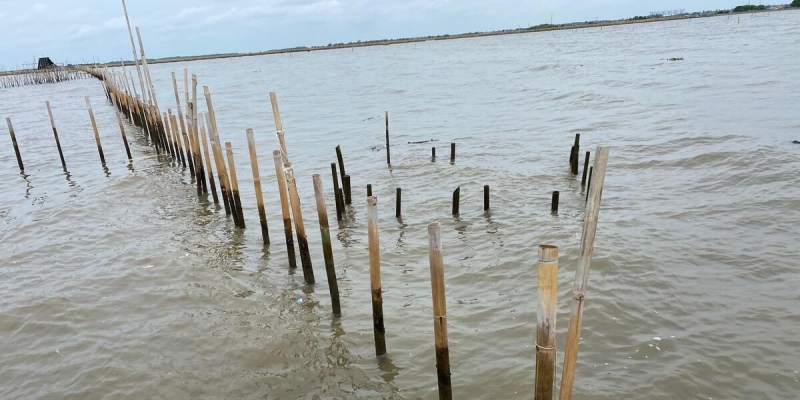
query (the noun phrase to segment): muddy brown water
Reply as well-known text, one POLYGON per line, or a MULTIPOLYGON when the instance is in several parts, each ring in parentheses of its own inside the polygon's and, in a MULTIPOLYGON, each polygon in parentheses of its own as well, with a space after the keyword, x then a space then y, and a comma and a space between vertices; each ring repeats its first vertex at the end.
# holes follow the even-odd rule
POLYGON ((542 243, 560 246, 559 374, 584 205, 579 181, 569 174, 568 157, 574 134, 582 133, 581 153, 607 144, 611 153, 588 291, 574 398, 796 399, 800 393, 799 184, 800 128, 797 106, 800 95, 800 12, 783 12, 578 30, 150 66, 163 110, 174 102, 169 74, 187 66, 213 93, 222 139, 233 143, 248 230, 237 230, 221 208, 196 195, 188 172, 157 156, 137 128, 127 126, 135 162, 128 168, 113 110, 95 79, 0 90, 0 117, 12 117, 27 169, 19 175, 7 132, 0 146, 0 399, 222 399, 437 398, 426 225, 437 220, 442 224, 453 391, 457 399, 532 399, 536 310, 536 247, 542 243), (289 152, 296 169, 317 284, 306 288, 300 270, 288 270, 271 151, 277 148, 268 94, 276 90, 283 114, 289 152), (378 204, 388 358, 374 359, 368 266, 365 186, 372 183, 378 204), (344 316, 332 319, 313 197, 313 173, 323 174, 344 316), (244 129, 254 128, 273 245, 262 247, 244 129), (336 224, 329 169, 341 144, 355 197, 346 222, 336 224), (108 164, 102 169, 82 96, 91 96, 108 164), (44 101, 50 100, 70 173, 62 173, 44 101), (385 163, 383 118, 389 110, 393 167, 385 163), (461 215, 451 217, 451 193, 461 186, 461 215), (394 218, 395 188, 403 188, 403 219, 394 218), (550 216, 550 193, 561 191, 560 215, 550 216), (492 209, 483 213, 483 185, 491 185, 492 209), (457 142, 456 164, 449 163, 449 142, 457 142), (439 148, 437 163, 430 162, 431 146, 439 148), (434 144, 407 144, 432 139, 434 144))

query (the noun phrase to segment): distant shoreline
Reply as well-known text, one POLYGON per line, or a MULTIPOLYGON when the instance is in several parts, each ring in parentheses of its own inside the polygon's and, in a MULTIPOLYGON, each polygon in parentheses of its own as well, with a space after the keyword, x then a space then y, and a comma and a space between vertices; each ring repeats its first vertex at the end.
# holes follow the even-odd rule
MULTIPOLYGON (((395 39, 386 39, 334 44, 322 46, 299 47, 276 49, 264 51, 245 53, 235 53, 163 58, 147 60, 148 64, 156 64, 208 60, 258 56, 353 48, 391 45, 395 44, 414 43, 430 41, 449 40, 542 32, 637 24, 690 19, 717 17, 727 15, 745 15, 749 14, 793 10, 797 8, 783 8, 779 9, 734 13, 730 12, 698 13, 689 13, 681 15, 664 17, 655 17, 640 19, 631 18, 616 20, 562 24, 556 25, 544 24, 532 27, 485 32, 479 32, 395 39)), ((113 63, 98 64, 109 67, 118 66, 119 62, 113 63)), ((130 62, 126 61, 126 65, 130 62)))

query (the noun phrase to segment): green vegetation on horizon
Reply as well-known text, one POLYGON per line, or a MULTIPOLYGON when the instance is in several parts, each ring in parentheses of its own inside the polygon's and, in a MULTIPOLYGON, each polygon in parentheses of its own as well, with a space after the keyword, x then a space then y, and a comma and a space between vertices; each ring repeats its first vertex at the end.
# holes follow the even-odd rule
POLYGON ((800 0, 793 0, 791 4, 790 3, 790 7, 795 7, 800 8, 800 0))
POLYGON ((757 11, 766 10, 768 6, 762 5, 753 5, 747 4, 749 5, 744 5, 736 6, 733 10, 733 12, 744 12, 757 11))

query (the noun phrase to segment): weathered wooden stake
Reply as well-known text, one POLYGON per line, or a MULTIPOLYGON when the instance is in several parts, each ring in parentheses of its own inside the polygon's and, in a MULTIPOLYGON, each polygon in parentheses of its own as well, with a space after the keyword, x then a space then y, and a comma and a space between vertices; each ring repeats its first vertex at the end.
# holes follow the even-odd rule
POLYGON ((608 159, 609 151, 608 147, 597 147, 594 165, 599 170, 595 180, 595 185, 589 189, 589 201, 587 202, 581 238, 581 244, 574 286, 572 294, 573 302, 572 306, 564 356, 564 362, 559 400, 570 400, 572 396, 580 335, 583 310, 594 242, 608 159))
POLYGON ((456 145, 455 143, 451 143, 451 147, 450 162, 453 163, 455 162, 456 154, 456 145))
POLYGON ((168 116, 173 136, 173 140, 175 141, 174 146, 176 147, 179 161, 184 169, 186 166, 186 160, 184 155, 182 143, 176 117, 171 113, 171 109, 168 109, 168 116))
POLYGON ((369 184, 367 186, 367 197, 371 197, 372 195, 372 186, 373 185, 369 184))
POLYGON ((320 175, 316 174, 312 176, 314 186, 317 210, 320 227, 326 271, 332 303, 333 314, 340 317, 341 313, 338 285, 334 263, 328 219, 327 211, 324 196, 324 192, 320 175))
POLYGON ((54 136, 63 170, 66 171, 67 169, 60 142, 57 130, 55 125, 54 120, 49 101, 46 101, 46 106, 50 120, 52 129, 53 130, 54 136))
POLYGON ((339 169, 339 176, 341 177, 342 181, 341 187, 343 188, 345 187, 344 182, 344 178, 346 174, 341 147, 337 144, 336 149, 337 158, 339 169))
POLYGON ((490 207, 490 187, 486 184, 484 187, 484 211, 488 211, 490 207))
MULTIPOLYGON (((215 204, 219 205, 219 202, 211 161, 209 154, 207 137, 206 130, 205 126, 201 124, 200 129, 201 138, 205 160, 206 167, 209 183, 212 193, 213 199, 215 204)), ((210 124, 208 122, 210 117, 207 113, 205 116, 206 121, 206 125, 210 128, 210 124)))
POLYGON ((343 220, 346 216, 346 211, 344 203, 344 192, 342 188, 339 188, 337 192, 337 199, 341 207, 342 211, 342 214, 343 220))
POLYGON ((18 163, 19 168, 22 173, 24 170, 24 166, 21 157, 16 138, 12 123, 10 118, 6 118, 7 125, 9 130, 12 143, 16 156, 18 163))
POLYGON ((432 147, 431 152, 431 162, 435 162, 436 158, 436 148, 434 147, 432 147))
POLYGON ((285 136, 283 128, 281 115, 279 109, 276 93, 274 92, 269 92, 273 115, 276 128, 276 133, 280 147, 280 150, 283 157, 283 161, 286 162, 288 161, 288 154, 285 141, 285 136))
POLYGON ((429 242, 429 255, 432 293, 433 315, 435 343, 436 364, 438 381, 439 395, 440 400, 452 400, 452 391, 449 358, 449 350, 447 324, 443 258, 441 238, 441 229, 439 223, 433 223, 428 226, 429 242))
POLYGON ((401 210, 402 207, 401 202, 401 188, 396 188, 396 218, 400 219, 402 215, 401 210))
POLYGON ((279 192, 285 236, 285 240, 287 247, 288 258, 290 268, 292 269, 296 268, 296 259, 293 236, 290 212, 285 175, 283 167, 283 159, 280 150, 274 150, 273 155, 279 192))
POLYGON ((380 253, 380 247, 379 234, 377 224, 377 198, 370 196, 367 201, 368 235, 370 267, 370 278, 372 299, 373 317, 374 333, 376 356, 380 357, 386 354, 385 329, 383 316, 380 253))
POLYGON ((534 400, 553 400, 554 393, 556 358, 556 319, 558 288, 557 284, 558 276, 558 247, 549 245, 540 245, 538 252, 538 305, 536 343, 536 352, 535 395, 534 400))
POLYGON ((90 102, 89 97, 85 95, 85 100, 88 110, 95 137, 98 150, 102 165, 105 166, 105 160, 103 151, 98 130, 90 102))
POLYGON ((337 172, 336 165, 335 163, 331 163, 332 178, 333 182, 335 199, 335 206, 337 217, 337 221, 341 221, 343 218, 343 214, 342 203, 339 198, 339 184, 337 172))
POLYGON ((389 130, 389 126, 388 111, 386 111, 385 114, 385 120, 386 142, 387 165, 391 165, 390 147, 389 130))
POLYGON ((453 198, 452 213, 453 215, 457 215, 459 214, 460 202, 460 187, 458 187, 453 193, 453 198))
POLYGON ((343 180, 345 200, 345 204, 349 205, 350 204, 352 203, 351 186, 351 182, 350 175, 344 175, 343 180))
POLYGON ((124 126, 121 115, 117 112, 117 117, 121 135, 124 146, 129 163, 132 163, 133 160, 127 140, 125 131, 124 126))
POLYGON ((589 166, 590 154, 588 150, 585 154, 584 168, 583 169, 581 183, 581 187, 585 186, 587 179, 587 174, 589 166))
POLYGON ((559 191, 555 191, 552 193, 551 208, 551 212, 552 214, 556 214, 558 213, 559 203, 559 198, 560 194, 559 191))
POLYGON ((585 201, 588 202, 589 196, 589 191, 591 187, 592 177, 593 167, 589 167, 589 171, 587 185, 586 197, 585 201))
POLYGON ((235 162, 231 142, 225 142, 225 146, 227 157, 229 173, 230 173, 230 179, 233 201, 232 208, 234 212, 234 220, 236 225, 242 229, 247 228, 243 216, 242 207, 239 192, 238 181, 235 166, 235 162))
POLYGON ((251 163, 255 191, 261 227, 263 242, 266 245, 270 244, 267 220, 265 210, 257 157, 254 137, 252 129, 247 129, 246 132, 251 163))
POLYGON ((291 202, 291 207, 294 218, 297 238, 304 278, 305 282, 310 285, 315 283, 315 281, 308 243, 302 216, 301 205, 294 174, 291 162, 284 163, 285 174, 285 178, 288 189, 291 202))

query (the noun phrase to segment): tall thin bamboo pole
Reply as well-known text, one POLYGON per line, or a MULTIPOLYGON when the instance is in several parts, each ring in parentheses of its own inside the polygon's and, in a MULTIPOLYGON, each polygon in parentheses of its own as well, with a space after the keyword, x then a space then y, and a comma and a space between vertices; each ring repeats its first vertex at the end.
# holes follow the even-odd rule
POLYGON ((273 155, 281 205, 281 209, 283 221, 289 264, 290 268, 292 269, 296 268, 296 259, 291 220, 288 196, 286 185, 285 175, 283 167, 283 158, 279 150, 274 150, 273 155))
POLYGON ((60 160, 62 164, 63 170, 66 171, 67 169, 60 142, 56 126, 55 127, 54 119, 49 101, 46 101, 46 106, 54 135, 55 140, 59 154, 60 160))
POLYGON ((227 215, 231 215, 235 213, 235 206, 232 200, 230 185, 228 178, 228 174, 223 155, 222 150, 218 141, 218 137, 212 133, 210 138, 211 146, 217 168, 219 183, 220 181, 220 189, 223 200, 224 207, 227 215))
POLYGON ((151 78, 149 68, 147 62, 139 28, 140 27, 135 28, 139 44, 143 68, 145 73, 145 77, 149 91, 150 101, 158 110, 158 104, 151 78))
POLYGON ((234 219, 238 227, 244 229, 246 226, 243 216, 242 207, 239 192, 238 181, 236 173, 235 164, 231 142, 225 142, 225 146, 227 155, 227 159, 229 166, 230 180, 233 199, 234 219))
POLYGON ((24 172, 24 165, 20 153, 17 142, 16 137, 12 123, 10 118, 6 118, 6 120, 10 135, 20 171, 20 172, 24 172))
POLYGON ((377 198, 370 196, 367 201, 368 235, 370 267, 370 277, 372 300, 374 333, 376 356, 380 357, 386 354, 385 330, 383 314, 382 295, 379 231, 377 225, 377 198))
POLYGON ((300 200, 297 188, 296 181, 291 163, 287 161, 284 165, 285 178, 288 189, 292 212, 294 219, 298 245, 300 253, 301 262, 303 270, 304 279, 307 284, 314 284, 315 280, 313 270, 306 233, 303 220, 300 200))
POLYGON ((141 68, 139 64, 138 57, 134 41, 131 27, 129 19, 126 5, 125 0, 122 0, 123 9, 129 34, 132 49, 133 57, 137 71, 142 94, 142 98, 144 98, 146 92, 141 68))
POLYGON ((389 126, 388 111, 385 111, 385 131, 386 147, 387 161, 387 165, 391 165, 390 144, 389 130, 389 126))
POLYGON ((535 400, 553 400, 555 379, 556 353, 556 319, 558 288, 558 247, 549 245, 540 245, 538 252, 538 302, 536 350, 535 400))
POLYGON ((335 163, 331 163, 332 178, 333 182, 335 199, 335 210, 336 208, 337 221, 341 221, 343 218, 343 210, 342 203, 339 198, 338 191, 339 193, 339 186, 336 165, 335 163))
POLYGON ((133 159, 130 150, 126 135, 122 118, 120 114, 116 113, 120 130, 121 136, 125 149, 127 157, 129 163, 132 163, 133 159))
POLYGON ((282 120, 278 104, 277 97, 275 92, 269 92, 270 97, 276 129, 276 132, 284 162, 288 162, 288 154, 286 146, 283 127, 282 120))
POLYGON ((270 244, 267 220, 265 210, 259 170, 254 137, 252 129, 247 129, 246 132, 248 143, 248 148, 250 156, 253 179, 262 234, 263 242, 264 246, 270 244))
MULTIPOLYGON (((206 129, 202 123, 200 127, 201 140, 203 147, 205 162, 209 184, 211 188, 213 199, 215 204, 219 204, 219 201, 214 177, 213 176, 213 171, 208 148, 208 142, 207 138, 206 129)), ((210 118, 208 114, 205 115, 206 125, 210 128, 210 123, 208 122, 210 118)))
POLYGON ((451 375, 450 371, 446 305, 443 258, 440 223, 433 223, 428 226, 429 246, 429 256, 431 280, 436 362, 437 374, 440 400, 448 400, 452 399, 451 375))
POLYGON ((315 174, 312 176, 314 187, 317 211, 320 227, 326 271, 332 303, 333 314, 337 316, 341 315, 341 311, 338 286, 332 249, 327 210, 324 196, 324 192, 321 178, 319 174, 315 174))
POLYGON ((178 118, 180 122, 181 131, 186 132, 186 125, 184 119, 182 108, 180 101, 180 97, 178 93, 178 89, 177 84, 176 77, 174 72, 172 72, 172 79, 174 92, 176 103, 176 107, 178 118))
POLYGON ((88 96, 85 96, 85 100, 88 110, 96 141, 97 146, 102 165, 104 166, 106 164, 103 151, 97 126, 89 98, 88 96))
POLYGON ((597 172, 594 177, 594 184, 589 190, 589 201, 587 202, 582 233, 580 250, 572 298, 574 300, 572 304, 564 358, 564 363, 559 400, 569 400, 572 396, 581 327, 582 317, 590 266, 594 243, 604 182, 608 160, 609 151, 608 147, 598 147, 596 151, 594 168, 597 172))
POLYGON ((340 173, 339 176, 341 178, 342 182, 341 186, 344 190, 345 188, 344 178, 346 175, 345 166, 344 164, 342 151, 340 145, 337 145, 336 148, 337 159, 340 173))
POLYGON ((169 121, 171 125, 171 129, 173 136, 174 146, 176 147, 178 155, 178 159, 183 167, 185 168, 187 164, 186 163, 182 142, 175 115, 173 115, 171 109, 168 109, 168 115, 169 121))
POLYGON ((195 156, 195 165, 197 169, 196 174, 198 181, 199 194, 208 194, 208 186, 205 177, 205 168, 203 164, 203 159, 199 139, 197 93, 197 77, 193 73, 192 78, 192 91, 193 95, 192 112, 193 138, 195 149, 194 148, 195 156))

